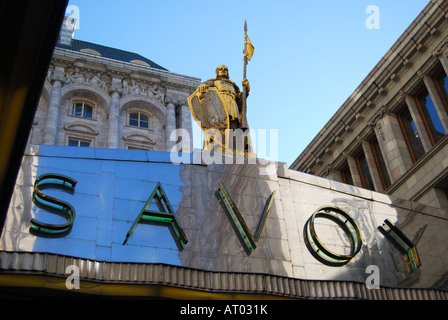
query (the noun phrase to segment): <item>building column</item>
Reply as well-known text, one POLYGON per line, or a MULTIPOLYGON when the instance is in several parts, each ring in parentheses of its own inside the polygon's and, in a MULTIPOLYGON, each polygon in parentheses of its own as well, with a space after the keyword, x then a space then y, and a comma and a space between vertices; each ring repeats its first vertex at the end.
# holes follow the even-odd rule
POLYGON ((379 115, 371 125, 373 128, 379 144, 380 149, 386 165, 392 183, 396 182, 413 164, 397 118, 395 115, 390 113, 385 108, 380 111, 379 115))
POLYGON ((362 182, 359 173, 355 158, 352 156, 347 156, 347 162, 352 178, 354 186, 363 188, 362 182))
POLYGON ((172 147, 176 145, 176 141, 171 141, 170 138, 171 133, 176 129, 175 106, 176 101, 172 99, 168 98, 166 99, 167 105, 167 111, 165 125, 165 150, 169 152, 171 151, 172 147))
POLYGON ((44 131, 43 140, 43 144, 54 145, 56 141, 57 129, 59 117, 59 110, 61 103, 61 99, 62 95, 61 90, 65 77, 64 68, 56 67, 54 72, 51 77, 53 81, 48 105, 46 121, 44 131))
POLYGON ((189 150, 190 153, 194 152, 193 151, 193 134, 192 130, 191 113, 188 104, 187 100, 182 100, 180 101, 181 107, 181 116, 182 122, 181 120, 182 125, 181 125, 183 129, 184 129, 188 132, 189 138, 188 136, 189 140, 184 142, 189 144, 184 146, 186 147, 181 150, 189 150))
POLYGON ((336 181, 342 182, 341 176, 339 172, 336 170, 335 170, 333 166, 330 165, 325 168, 325 169, 322 173, 322 177, 328 178, 328 179, 336 181))
POLYGON ((120 96, 123 91, 121 80, 113 77, 109 90, 111 94, 111 99, 109 107, 108 124, 107 138, 107 142, 106 147, 108 148, 117 149, 119 146, 119 138, 118 140, 119 132, 119 116, 120 96))
POLYGON ((448 133, 448 115, 447 111, 439 94, 439 92, 434 82, 433 78, 429 77, 428 75, 424 75, 423 78, 424 83, 433 102, 438 116, 441 121, 445 133, 448 133))

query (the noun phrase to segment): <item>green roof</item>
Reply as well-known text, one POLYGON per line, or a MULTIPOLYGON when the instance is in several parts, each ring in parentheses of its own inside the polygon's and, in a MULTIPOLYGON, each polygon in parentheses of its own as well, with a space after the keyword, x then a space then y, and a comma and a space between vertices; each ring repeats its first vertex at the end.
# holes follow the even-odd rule
POLYGON ((131 52, 113 48, 92 43, 80 40, 72 39, 69 45, 59 42, 56 44, 56 48, 66 49, 68 50, 87 53, 98 53, 102 57, 125 62, 132 62, 145 65, 146 64, 153 68, 168 71, 168 70, 149 59, 146 58, 138 54, 131 52))

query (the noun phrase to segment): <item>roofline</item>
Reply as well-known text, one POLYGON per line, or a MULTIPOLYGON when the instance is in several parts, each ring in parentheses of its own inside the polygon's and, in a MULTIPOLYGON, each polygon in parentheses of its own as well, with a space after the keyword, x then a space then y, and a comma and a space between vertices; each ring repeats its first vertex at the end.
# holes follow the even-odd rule
MULTIPOLYGON (((124 50, 104 45, 88 41, 73 38, 72 40, 71 38, 70 44, 65 44, 59 41, 56 44, 55 48, 65 49, 68 50, 76 52, 83 52, 81 51, 68 49, 64 47, 67 46, 73 46, 72 42, 76 42, 79 46, 79 44, 84 44, 88 46, 91 46, 100 47, 104 50, 108 50, 129 54, 144 59, 158 67, 152 67, 154 68, 164 70, 169 70, 155 62, 150 59, 145 57, 138 53, 126 50, 124 50)), ((109 59, 120 61, 124 61, 125 60, 110 58, 109 59)), ((103 57, 107 58, 107 57, 103 55, 100 52, 100 56, 103 57)), ((93 48, 89 48, 89 47, 85 49, 91 49, 97 51, 93 48)))
POLYGON ((102 62, 107 61, 118 66, 123 69, 131 71, 143 71, 158 75, 162 78, 168 78, 170 81, 177 80, 176 82, 196 89, 197 85, 201 83, 201 79, 199 78, 181 74, 172 72, 168 70, 164 70, 148 66, 140 65, 129 62, 122 61, 78 51, 75 51, 67 49, 56 47, 54 51, 53 56, 56 54, 61 54, 64 56, 72 56, 75 60, 81 56, 95 61, 102 62))

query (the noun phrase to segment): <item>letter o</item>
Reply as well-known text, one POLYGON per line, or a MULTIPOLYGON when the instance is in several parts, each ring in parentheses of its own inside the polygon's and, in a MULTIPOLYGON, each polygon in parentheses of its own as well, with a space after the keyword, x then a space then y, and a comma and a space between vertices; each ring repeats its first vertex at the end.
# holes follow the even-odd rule
POLYGON ((304 240, 307 247, 311 254, 320 262, 329 266, 342 266, 349 262, 360 250, 362 246, 362 242, 358 226, 354 220, 345 211, 336 207, 326 206, 318 209, 313 214, 306 222, 303 231, 304 240), (349 254, 339 254, 331 251, 324 246, 317 235, 314 226, 314 222, 316 217, 321 217, 331 220, 340 226, 349 238, 350 246, 350 250, 349 254))

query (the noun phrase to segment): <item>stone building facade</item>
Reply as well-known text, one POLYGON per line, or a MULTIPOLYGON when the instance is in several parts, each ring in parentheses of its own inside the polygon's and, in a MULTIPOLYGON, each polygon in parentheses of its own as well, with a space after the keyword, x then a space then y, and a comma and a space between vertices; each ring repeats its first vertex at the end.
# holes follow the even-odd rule
POLYGON ((448 208, 448 25, 448 0, 431 0, 424 9, 346 101, 293 163, 290 168, 364 188, 433 206, 448 208))
POLYGON ((191 115, 186 99, 196 88, 201 79, 173 73, 150 60, 135 53, 73 39, 74 24, 66 19, 62 26, 61 35, 55 49, 36 113, 29 139, 30 144, 40 144, 123 149, 137 149, 159 151, 170 151, 177 141, 170 141, 170 135, 174 129, 185 129, 191 139, 178 139, 183 150, 192 150, 192 130, 191 115))

